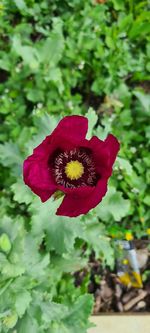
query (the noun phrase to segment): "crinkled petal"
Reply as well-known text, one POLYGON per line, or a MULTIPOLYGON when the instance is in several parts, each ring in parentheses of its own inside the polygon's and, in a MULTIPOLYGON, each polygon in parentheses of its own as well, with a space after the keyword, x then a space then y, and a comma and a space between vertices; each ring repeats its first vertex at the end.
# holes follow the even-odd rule
POLYGON ((111 134, 109 134, 105 140, 105 142, 104 140, 106 146, 109 151, 110 155, 109 158, 109 162, 111 166, 114 164, 117 154, 120 148, 120 145, 116 137, 111 134))
POLYGON ((67 116, 62 119, 57 126, 53 133, 60 136, 63 136, 63 134, 67 134, 68 138, 72 138, 80 140, 84 139, 86 135, 88 128, 88 119, 85 117, 83 116, 74 115, 70 116, 67 116))
POLYGON ((81 190, 80 194, 75 192, 71 194, 72 193, 66 194, 62 202, 62 203, 58 209, 56 214, 59 215, 73 217, 79 216, 79 215, 88 213, 89 210, 97 206, 101 201, 107 190, 107 180, 105 179, 100 179, 97 184, 97 186, 92 188, 90 187, 89 195, 84 196, 82 190, 81 190))
POLYGON ((74 116, 67 116, 62 119, 59 123, 56 128, 50 135, 45 138, 41 144, 34 149, 34 153, 39 155, 42 157, 40 158, 45 158, 58 148, 60 148, 64 150, 68 150, 74 148, 81 143, 82 140, 84 140, 87 132, 88 126, 88 121, 86 117, 80 116, 72 115, 74 116))
POLYGON ((105 175, 106 172, 109 166, 109 152, 104 142, 95 136, 93 136, 89 142, 89 147, 92 151, 93 159, 94 157, 95 164, 97 171, 100 175, 105 175))
POLYGON ((102 177, 106 177, 106 178, 110 177, 110 176, 112 172, 112 167, 116 158, 120 146, 118 141, 114 136, 110 134, 106 139, 105 141, 100 140, 100 139, 95 136, 93 136, 89 142, 89 147, 91 148, 95 162, 96 168, 98 172, 102 177))
POLYGON ((37 156, 32 155, 27 158, 24 162, 23 167, 23 175, 25 184, 29 186, 33 192, 39 196, 43 202, 49 199, 54 192, 55 192, 57 187, 56 186, 51 175, 51 173, 46 163, 38 160, 39 159, 35 157, 37 156))
POLYGON ((70 194, 73 195, 74 198, 79 198, 77 197, 81 196, 79 197, 86 196, 84 197, 89 196, 89 194, 93 192, 94 188, 93 186, 83 186, 75 188, 68 188, 61 185, 58 185, 57 188, 60 192, 61 191, 66 194, 70 194))

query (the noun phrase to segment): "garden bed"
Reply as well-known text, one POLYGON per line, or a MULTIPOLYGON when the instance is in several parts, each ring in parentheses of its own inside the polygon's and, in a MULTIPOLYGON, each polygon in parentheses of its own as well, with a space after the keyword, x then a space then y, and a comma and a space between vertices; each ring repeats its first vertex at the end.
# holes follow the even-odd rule
MULTIPOLYGON (((90 273, 90 281, 88 285, 88 291, 94 295, 95 303, 93 313, 95 315, 101 314, 103 313, 112 314, 117 312, 122 313, 144 313, 149 311, 150 307, 150 281, 149 277, 150 271, 150 250, 148 249, 149 241, 147 240, 136 240, 135 243, 137 253, 137 257, 139 265, 143 279, 143 288, 139 288, 127 287, 120 283, 119 279, 116 273, 116 270, 112 271, 108 267, 103 269, 100 261, 95 259, 93 254, 90 258, 88 270, 90 273)), ((76 278, 76 286, 81 285, 85 278, 87 271, 85 270, 79 272, 75 274, 76 278)))
MULTIPOLYGON (((149 12, 149 5, 147 1, 103 0, 63 0, 16 0, 10 1, 6 0, 0 6, 0 101, 0 115, 2 126, 0 137, 0 184, 1 190, 0 199, 0 333, 42 333, 86 333, 89 327, 88 319, 92 314, 101 319, 104 315, 112 319, 117 314, 120 321, 120 315, 134 313, 140 316, 150 311, 150 249, 149 245, 150 235, 150 161, 149 157, 150 139, 149 113, 150 109, 149 12), (81 205, 80 215, 66 214, 62 216, 55 215, 62 199, 46 197, 50 190, 48 183, 50 169, 43 173, 43 152, 38 163, 37 156, 28 160, 36 163, 27 174, 33 174, 26 187, 24 182, 22 172, 24 160, 32 154, 34 149, 56 128, 60 120, 67 116, 85 116, 88 121, 87 141, 96 136, 104 146, 112 134, 120 144, 120 150, 114 165, 106 196, 95 208, 85 213, 86 203, 93 203, 92 196, 85 201, 85 196, 72 198, 78 201, 74 206, 75 210, 81 205), (118 258, 115 247, 114 240, 135 240, 143 283, 143 288, 124 287, 119 281, 114 263, 118 258), (40 189, 45 202, 41 202, 37 195, 40 189), (127 239, 126 234, 132 239, 127 239)), ((110 150, 104 149, 107 163, 103 163, 99 152, 97 168, 101 170, 97 179, 102 180, 111 174, 110 159, 114 150, 113 145, 110 150)), ((66 143, 69 139, 68 131, 64 128, 58 140, 60 149, 64 134, 66 143)), ((138 318, 133 333, 144 330, 138 318)), ((79 130, 73 128, 70 138, 78 136, 81 131, 79 125, 79 130)), ((119 328, 117 322, 111 321, 109 331, 115 326, 119 328)), ((50 159, 50 151, 44 149, 47 155, 45 161, 50 159)), ((98 332, 104 333, 104 326, 98 326, 98 332)), ((85 169, 80 168, 81 175, 85 169)))

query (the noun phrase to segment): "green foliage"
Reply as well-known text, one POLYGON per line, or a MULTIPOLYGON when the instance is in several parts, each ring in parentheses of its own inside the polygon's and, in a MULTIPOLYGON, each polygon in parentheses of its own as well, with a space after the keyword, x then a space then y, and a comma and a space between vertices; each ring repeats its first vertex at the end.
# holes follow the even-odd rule
POLYGON ((121 221, 121 220, 124 216, 128 216, 130 213, 130 204, 129 200, 125 199, 122 198, 122 193, 118 191, 116 191, 114 187, 110 187, 108 192, 103 201, 101 205, 100 204, 96 210, 96 211, 101 219, 105 221, 111 221, 112 219, 115 221, 121 221))
MULTIPOLYGON (((84 268, 88 269, 89 256, 93 250, 96 258, 100 260, 102 265, 114 266, 114 251, 110 235, 122 237, 129 228, 135 237, 143 237, 150 226, 149 222, 150 218, 149 208, 150 204, 149 188, 150 182, 150 161, 149 157, 150 133, 149 117, 150 107, 149 91, 150 65, 149 10, 147 1, 134 1, 112 0, 97 5, 94 1, 26 0, 4 0, 0 10, 0 95, 1 99, 0 114, 3 125, 0 134, 0 181, 1 185, 0 222, 0 332, 39 333, 67 333, 86 332, 89 325, 88 318, 92 310, 93 299, 91 295, 86 294, 90 276, 88 272, 82 285, 75 289, 74 273, 84 268), (114 167, 113 175, 108 185, 108 192, 102 203, 85 216, 74 219, 55 216, 55 212, 62 199, 55 200, 51 199, 43 204, 24 184, 22 178, 22 164, 25 157, 32 153, 33 149, 52 131, 63 116, 72 114, 85 114, 89 121, 88 140, 93 134, 103 139, 110 133, 115 133, 121 144, 121 149, 114 167)), ((147 279, 148 274, 143 279, 147 279)))
POLYGON ((7 235, 8 234, 3 233, 0 237, 0 249, 4 252, 9 252, 11 249, 11 244, 9 239, 7 235))

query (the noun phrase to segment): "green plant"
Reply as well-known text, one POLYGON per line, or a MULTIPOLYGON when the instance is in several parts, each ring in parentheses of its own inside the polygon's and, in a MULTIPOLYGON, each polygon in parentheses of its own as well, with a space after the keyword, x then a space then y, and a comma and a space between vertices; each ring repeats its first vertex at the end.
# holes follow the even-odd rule
MULTIPOLYGON (((4 0, 0 8, 0 83, 0 114, 3 125, 0 136, 0 153, 1 159, 0 170, 1 198, 0 213, 0 332, 36 332, 66 333, 85 332, 89 324, 87 319, 92 311, 93 297, 86 293, 88 289, 86 278, 90 279, 88 261, 92 250, 104 266, 114 267, 114 248, 110 236, 124 238, 126 230, 130 230, 134 237, 140 238, 146 235, 146 230, 150 228, 149 219, 150 196, 148 190, 150 183, 150 161, 148 156, 150 143, 150 127, 148 122, 150 109, 149 84, 150 58, 149 22, 148 1, 108 1, 104 4, 95 4, 91 1, 29 0, 15 0, 11 2, 4 0), (88 137, 95 134, 103 140, 109 132, 115 133, 121 144, 121 150, 114 168, 113 176, 109 184, 109 191, 103 202, 87 215, 76 219, 62 218, 54 215, 59 199, 42 204, 22 182, 22 161, 43 138, 53 130, 59 119, 68 114, 86 114, 87 108, 90 126, 88 137), (74 273, 84 268, 88 274, 80 287, 76 288, 74 273)), ((148 273, 143 278, 147 279, 148 273)))

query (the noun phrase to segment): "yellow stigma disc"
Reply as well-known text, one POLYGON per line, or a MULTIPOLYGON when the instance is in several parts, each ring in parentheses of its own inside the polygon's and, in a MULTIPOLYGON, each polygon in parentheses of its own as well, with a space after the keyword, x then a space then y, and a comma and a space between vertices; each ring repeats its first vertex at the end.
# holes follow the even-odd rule
POLYGON ((72 161, 68 162, 65 168, 65 172, 68 178, 72 180, 76 180, 80 178, 83 174, 84 172, 84 168, 82 163, 80 163, 77 159, 76 161, 72 161))

